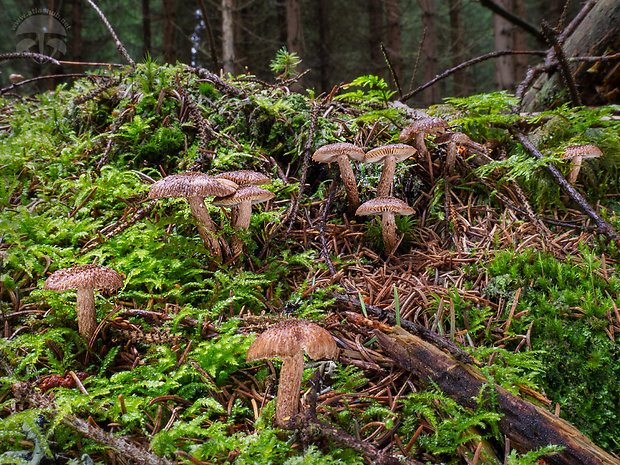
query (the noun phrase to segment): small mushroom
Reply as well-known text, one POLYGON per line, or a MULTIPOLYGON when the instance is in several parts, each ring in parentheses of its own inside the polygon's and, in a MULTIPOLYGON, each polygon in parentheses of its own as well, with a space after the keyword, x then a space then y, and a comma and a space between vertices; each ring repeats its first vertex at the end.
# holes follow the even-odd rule
POLYGON ((359 195, 356 181, 354 173, 351 167, 350 160, 364 161, 364 152, 362 148, 350 143, 341 142, 325 145, 314 152, 312 159, 317 162, 324 163, 338 162, 338 163, 349 206, 350 211, 354 211, 359 206, 359 195))
POLYGON ((395 172, 396 163, 401 162, 413 156, 416 152, 415 148, 405 144, 391 144, 372 149, 365 154, 364 159, 364 163, 383 163, 383 169, 377 189, 377 197, 389 196, 395 172))
POLYGON ((357 209, 356 214, 361 216, 370 215, 381 215, 382 234, 385 245, 387 255, 393 252, 397 244, 396 228, 395 219, 395 215, 411 215, 416 211, 402 200, 392 197, 386 196, 375 198, 364 203, 357 209))
POLYGON ((418 152, 420 158, 427 161, 429 170, 429 174, 433 179, 432 163, 424 140, 427 135, 432 134, 442 134, 447 130, 449 126, 448 122, 441 118, 437 117, 426 117, 415 121, 400 132, 399 137, 399 142, 404 143, 414 140, 414 145, 418 152))
POLYGON ((121 275, 111 268, 92 264, 90 265, 80 265, 59 270, 51 274, 45 282, 43 290, 62 291, 72 289, 77 289, 76 311, 79 332, 88 342, 95 332, 97 325, 94 296, 94 289, 116 289, 123 286, 123 280, 121 275))
POLYGON ((206 197, 217 197, 229 195, 235 192, 237 187, 232 181, 221 182, 208 175, 198 172, 185 172, 165 177, 151 185, 148 197, 152 199, 175 197, 185 197, 189 204, 191 212, 198 224, 198 231, 206 246, 214 257, 222 257, 221 249, 215 233, 216 229, 204 201, 206 197))
POLYGON ((287 320, 272 327, 261 334, 250 346, 247 353, 247 361, 276 358, 282 359, 282 363, 276 403, 276 425, 281 428, 287 428, 288 420, 298 413, 300 391, 304 368, 304 350, 312 360, 323 359, 335 359, 338 354, 338 349, 335 341, 329 332, 316 324, 303 320, 287 320))
MULTIPOLYGON (((213 206, 228 207, 236 210, 233 214, 232 226, 235 230, 239 230, 243 228, 248 229, 251 221, 251 213, 252 205, 270 200, 274 198, 275 194, 268 190, 255 186, 248 186, 240 188, 232 194, 224 197, 216 197, 212 202, 213 206)), ((243 250, 243 240, 238 236, 233 236, 231 243, 231 252, 234 257, 243 250)))
POLYGON ((215 175, 214 178, 220 181, 223 180, 228 180, 233 182, 240 187, 243 187, 253 185, 264 185, 272 183, 271 179, 267 176, 259 172, 248 170, 237 170, 239 171, 226 172, 215 175))
POLYGON ((457 156, 457 145, 462 145, 472 140, 466 134, 458 132, 448 132, 435 137, 435 144, 439 146, 446 145, 446 160, 445 164, 447 173, 451 175, 454 171, 454 168, 457 156))
POLYGON ((577 179, 584 159, 598 158, 603 155, 602 151, 596 146, 588 144, 584 145, 576 145, 567 147, 562 156, 562 160, 571 160, 571 169, 566 178, 570 184, 574 184, 577 179))

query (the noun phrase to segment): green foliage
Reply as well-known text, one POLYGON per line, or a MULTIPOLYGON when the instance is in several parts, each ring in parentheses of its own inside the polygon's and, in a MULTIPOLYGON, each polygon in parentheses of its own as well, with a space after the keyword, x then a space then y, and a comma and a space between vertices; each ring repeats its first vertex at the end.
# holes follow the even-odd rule
POLYGON ((277 75, 278 79, 286 79, 299 74, 296 68, 302 61, 295 52, 290 52, 283 46, 281 49, 277 51, 276 56, 270 64, 270 68, 273 73, 277 75))

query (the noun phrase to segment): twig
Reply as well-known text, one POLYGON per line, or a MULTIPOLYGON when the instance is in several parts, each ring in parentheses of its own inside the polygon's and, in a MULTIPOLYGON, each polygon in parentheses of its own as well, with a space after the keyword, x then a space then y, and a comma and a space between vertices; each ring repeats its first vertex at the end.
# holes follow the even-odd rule
POLYGON ((14 83, 10 86, 5 88, 0 89, 0 95, 4 94, 11 91, 20 86, 47 79, 64 78, 76 78, 89 77, 93 75, 82 73, 73 73, 71 74, 64 74, 50 75, 40 76, 28 79, 14 83))
POLYGON ((214 69, 219 70, 220 67, 217 50, 213 36, 212 30, 210 24, 207 13, 207 8, 206 8, 204 0, 197 0, 202 16, 203 21, 205 25, 206 30, 210 48, 211 56, 213 63, 214 69))
POLYGON ((315 103, 312 110, 308 131, 308 139, 304 148, 304 156, 298 194, 290 214, 290 221, 286 233, 286 237, 290 233, 298 211, 302 199, 309 163, 313 143, 315 127, 317 120, 320 107, 319 105, 315 103))
POLYGON ((126 66, 126 65, 115 63, 93 62, 85 62, 65 61, 59 61, 59 64, 63 65, 80 66, 89 66, 106 67, 111 68, 109 67, 122 68, 126 66))
POLYGON ((507 55, 516 55, 520 54, 544 56, 547 54, 547 51, 523 51, 503 50, 501 51, 494 51, 467 61, 456 66, 435 77, 435 78, 410 92, 401 98, 400 101, 404 103, 417 94, 441 80, 462 69, 489 59, 507 55))
POLYGON ((195 74, 200 78, 212 83, 224 91, 237 97, 240 97, 244 95, 243 91, 233 86, 229 83, 225 81, 215 74, 208 70, 203 68, 195 67, 188 67, 189 71, 195 74))
POLYGON ((14 59, 31 58, 51 63, 58 66, 60 63, 59 61, 51 57, 42 54, 29 52, 15 52, 9 53, 0 54, 0 61, 2 61, 14 59))
POLYGON ((412 74, 411 81, 410 80, 409 92, 413 91, 413 87, 419 64, 420 59, 422 55, 423 46, 426 36, 427 28, 424 28, 421 39, 418 46, 418 50, 414 67, 412 74))
POLYGON ((402 97, 402 90, 399 81, 392 64, 388 53, 386 48, 382 42, 380 47, 385 60, 386 60, 387 65, 393 80, 396 88, 398 92, 399 97, 402 97))
POLYGON ((321 252, 327 263, 330 272, 332 276, 336 276, 336 272, 330 257, 327 247, 327 241, 325 235, 325 228, 330 207, 336 192, 339 185, 339 178, 334 178, 331 183, 328 194, 327 200, 323 206, 323 210, 321 215, 321 219, 319 229, 319 233, 322 246, 321 252))
MULTIPOLYGON (((567 181, 559 170, 552 163, 548 163, 544 165, 557 183, 568 196, 577 203, 584 213, 592 219, 596 224, 599 233, 603 234, 614 241, 618 241, 620 238, 613 226, 606 221, 590 206, 582 195, 567 181)), ((528 153, 540 160, 545 157, 524 134, 513 130, 512 134, 528 153)))
POLYGON ((533 36, 541 42, 545 42, 544 38, 538 28, 520 17, 512 13, 491 0, 480 0, 480 4, 502 17, 513 24, 519 27, 533 36))
POLYGON ((542 30, 545 37, 553 49, 557 58, 559 65, 562 77, 567 88, 568 88, 573 106, 582 106, 582 101, 572 74, 570 70, 566 56, 560 45, 556 32, 553 29, 548 22, 543 20, 541 24, 542 30))
POLYGON ((130 56, 126 49, 120 41, 118 37, 113 29, 111 25, 103 13, 95 3, 91 0, 86 0, 91 6, 98 14, 104 23, 114 40, 117 48, 123 57, 127 60, 131 67, 135 67, 135 62, 130 56))

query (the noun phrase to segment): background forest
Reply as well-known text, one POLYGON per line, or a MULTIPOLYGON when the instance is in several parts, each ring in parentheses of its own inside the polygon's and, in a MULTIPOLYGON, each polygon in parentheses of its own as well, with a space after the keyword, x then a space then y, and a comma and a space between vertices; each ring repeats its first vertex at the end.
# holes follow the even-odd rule
MULTIPOLYGON (((234 75, 249 73, 268 81, 272 74, 268 66, 278 50, 285 47, 304 61, 299 70, 310 69, 298 86, 328 93, 335 84, 349 82, 360 75, 375 74, 393 85, 382 48, 382 44, 404 93, 430 80, 440 73, 467 60, 495 50, 538 50, 547 48, 545 42, 493 14, 485 1, 463 0, 229 0, 215 1, 143 0, 119 1, 105 0, 98 3, 132 57, 138 60, 147 54, 160 63, 183 62, 234 75)), ((97 14, 84 0, 66 1, 60 0, 27 2, 2 0, 0 38, 8 51, 19 42, 15 32, 19 18, 37 8, 46 8, 57 13, 67 23, 66 36, 60 36, 67 46, 62 58, 67 61, 120 62, 114 43, 97 14)), ((516 85, 524 78, 528 62, 526 55, 490 60, 469 68, 432 87, 409 102, 413 107, 440 103, 443 98, 499 90, 514 91, 516 85)), ((536 32, 543 18, 553 25, 567 24, 580 9, 580 2, 557 0, 503 0, 497 3, 524 19, 536 32)), ((31 78, 42 71, 31 63, 22 61, 4 65, 0 83, 7 85, 9 73, 15 72, 31 78)), ((76 67, 67 65, 54 68, 56 74, 76 72, 76 67)))
POLYGON ((22 465, 325 464, 462 464, 525 465, 620 464, 620 106, 620 0, 569 2, 424 0, 304 1, 93 1, 4 2, 1 21, 0 80, 0 464, 22 465), (284 362, 246 359, 256 336, 288 320, 310 320, 328 332, 338 350, 332 361, 304 361, 302 385, 293 391, 301 414, 277 419, 284 362), (211 180, 238 170, 256 170, 269 200, 253 206, 249 216, 227 208, 225 198, 161 198, 155 191, 174 176, 211 180), (96 320, 88 333, 75 321, 83 291, 56 292, 47 284, 55 272, 75 265, 109 267, 117 271, 115 289, 94 292, 96 320), (388 221, 351 209, 355 188, 361 204, 389 194, 407 206, 386 235, 388 221), (393 164, 393 181, 367 154, 400 141, 409 157, 393 164), (319 164, 315 151, 342 142, 356 145, 357 160, 319 164), (495 56, 451 74, 419 93, 414 90, 466 60, 505 50, 532 53, 495 56), (490 11, 501 5, 523 19, 520 29, 490 11), (440 134, 429 134, 416 125, 438 125, 440 134), (54 58, 13 53, 39 51, 54 58), (204 216, 214 224, 209 236, 204 216))

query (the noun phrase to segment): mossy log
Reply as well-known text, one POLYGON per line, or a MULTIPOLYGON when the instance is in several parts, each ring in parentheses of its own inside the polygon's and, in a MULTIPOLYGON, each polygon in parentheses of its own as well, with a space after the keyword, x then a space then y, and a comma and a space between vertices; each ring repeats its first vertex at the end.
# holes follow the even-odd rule
MULTIPOLYGON (((570 35, 566 39, 562 46, 565 56, 569 59, 573 57, 601 56, 614 54, 620 52, 620 0, 599 0, 570 35)), ((620 60, 593 61, 572 62, 570 66, 574 80, 584 105, 595 106, 613 103, 620 103, 620 60)), ((547 109, 556 102, 563 103, 562 97, 565 87, 559 71, 554 72, 540 76, 525 95, 523 101, 523 108, 528 111, 547 109)))
MULTIPOLYGON (((620 465, 620 461, 597 446, 571 424, 540 407, 511 393, 497 384, 493 388, 493 402, 502 418, 498 423, 499 431, 510 439, 511 446, 522 453, 550 445, 559 445, 565 449, 555 453, 544 455, 544 459, 548 464, 569 465, 579 464, 598 465, 620 465)), ((478 407, 477 401, 483 388, 490 385, 488 379, 475 367, 458 361, 433 345, 407 332, 399 327, 393 327, 390 336, 378 330, 374 331, 384 351, 402 367, 417 376, 422 382, 435 384, 447 395, 463 406, 474 410, 478 407)))

